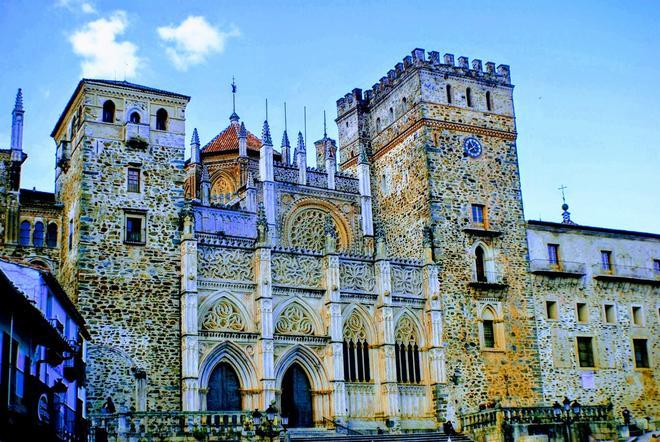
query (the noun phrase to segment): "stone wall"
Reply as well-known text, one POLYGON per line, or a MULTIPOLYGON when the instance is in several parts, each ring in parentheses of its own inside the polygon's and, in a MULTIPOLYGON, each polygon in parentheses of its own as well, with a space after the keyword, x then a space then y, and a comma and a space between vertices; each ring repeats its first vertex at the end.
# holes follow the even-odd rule
POLYGON ((118 407, 178 409, 180 405, 179 298, 179 212, 183 206, 184 112, 187 99, 148 93, 137 90, 123 90, 104 85, 85 84, 70 112, 75 114, 78 104, 84 117, 74 139, 68 170, 60 172, 57 186, 59 199, 64 203, 64 217, 72 222, 74 230, 71 251, 66 244, 63 248, 62 280, 76 296, 79 309, 87 321, 92 336, 88 366, 88 403, 90 409, 97 410, 106 396, 111 395, 118 407), (151 128, 146 146, 128 146, 124 141, 126 110, 138 109, 151 128), (125 213, 137 213, 144 217, 144 244, 130 244, 125 241, 125 213), (141 178, 140 193, 127 192, 127 170, 128 166, 139 168, 141 178), (115 123, 100 122, 101 107, 108 98, 116 101, 115 123), (162 106, 169 114, 166 131, 155 130, 155 113, 162 106), (146 398, 140 397, 138 384, 146 376, 146 398))
POLYGON ((567 396, 589 404, 605 404, 611 401, 614 405, 616 418, 625 405, 637 419, 660 414, 657 401, 659 372, 657 366, 660 325, 657 312, 660 287, 652 267, 652 260, 660 256, 660 238, 655 235, 636 235, 630 232, 615 232, 549 223, 527 225, 533 275, 532 280, 535 297, 535 315, 538 328, 544 400, 551 402, 567 396), (580 367, 576 341, 577 336, 592 337, 595 367, 580 367), (650 368, 640 368, 636 366, 632 342, 635 338, 646 339, 650 368), (547 244, 557 244, 561 264, 554 268, 547 265, 547 244), (613 271, 601 273, 600 250, 612 250, 613 271), (613 307, 613 322, 608 322, 604 310, 606 304, 613 307), (554 318, 548 313, 548 302, 555 302, 556 314, 554 318), (627 278, 629 268, 637 269, 638 278, 627 278), (578 317, 577 303, 586 304, 578 317), (633 318, 633 307, 639 308, 637 319, 633 318))

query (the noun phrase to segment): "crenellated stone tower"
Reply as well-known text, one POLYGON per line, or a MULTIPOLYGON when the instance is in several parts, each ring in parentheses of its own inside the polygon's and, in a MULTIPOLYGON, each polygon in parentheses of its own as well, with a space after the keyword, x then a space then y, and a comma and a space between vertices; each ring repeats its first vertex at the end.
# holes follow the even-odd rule
POLYGON ((52 133, 57 145, 56 198, 63 206, 63 219, 60 279, 86 319, 92 339, 88 349, 88 402, 90 409, 97 410, 109 394, 121 408, 133 406, 138 410, 180 409, 180 245, 179 214, 183 206, 185 109, 190 97, 120 81, 90 80, 84 79, 78 85, 52 133))
POLYGON ((357 89, 338 100, 339 160, 341 171, 355 171, 363 182, 371 182, 371 196, 363 191, 363 204, 373 198, 373 211, 387 255, 422 259, 425 241, 432 245, 432 259, 440 268, 438 292, 433 294, 442 300, 442 345, 432 357, 446 359, 447 383, 434 385, 436 413, 453 419, 460 410, 473 409, 478 403, 495 398, 510 404, 531 404, 539 399, 540 384, 532 309, 526 274, 527 249, 516 145, 516 129, 509 67, 488 62, 483 70, 482 61, 459 57, 456 64, 453 55, 447 53, 442 60, 439 53, 415 49, 365 93, 357 89))

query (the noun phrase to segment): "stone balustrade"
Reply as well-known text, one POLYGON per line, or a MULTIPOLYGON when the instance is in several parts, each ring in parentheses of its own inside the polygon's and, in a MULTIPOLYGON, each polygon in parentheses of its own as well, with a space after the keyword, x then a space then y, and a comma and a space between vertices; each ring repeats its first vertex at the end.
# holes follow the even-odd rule
POLYGON ((122 412, 111 414, 94 414, 90 416, 91 424, 90 441, 94 442, 106 436, 107 440, 124 441, 157 438, 180 438, 185 441, 187 437, 195 439, 207 437, 213 440, 237 439, 239 434, 245 434, 250 428, 249 413, 244 411, 232 412, 228 411, 220 412, 209 411, 191 412, 175 411, 163 412, 122 412))

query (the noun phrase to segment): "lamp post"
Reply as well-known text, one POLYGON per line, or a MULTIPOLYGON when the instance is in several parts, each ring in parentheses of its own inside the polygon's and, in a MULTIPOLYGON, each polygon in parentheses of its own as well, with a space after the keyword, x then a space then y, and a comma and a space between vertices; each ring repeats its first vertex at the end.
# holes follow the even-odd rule
POLYGON ((263 413, 256 409, 252 412, 252 423, 255 429, 256 436, 267 437, 272 442, 274 438, 279 436, 282 431, 286 432, 286 425, 288 425, 288 417, 279 415, 273 400, 264 413, 263 413))
POLYGON ((570 426, 579 419, 581 411, 581 404, 576 400, 571 400, 565 396, 561 404, 556 401, 552 404, 554 418, 564 425, 566 441, 571 442, 571 435, 570 426))

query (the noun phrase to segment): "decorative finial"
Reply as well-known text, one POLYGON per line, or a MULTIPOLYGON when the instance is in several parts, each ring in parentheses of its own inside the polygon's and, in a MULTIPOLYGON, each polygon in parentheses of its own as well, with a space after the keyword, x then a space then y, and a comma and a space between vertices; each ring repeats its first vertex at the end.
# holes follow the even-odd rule
POLYGON ((22 90, 20 87, 17 92, 15 103, 15 107, 14 110, 17 111, 23 111, 23 97, 22 90))
POLYGON ((267 234, 269 229, 265 212, 265 208, 263 202, 260 202, 258 206, 257 215, 257 223, 256 221, 257 229, 257 242, 262 244, 266 243, 268 235, 267 234))
POLYGON ((290 143, 286 129, 285 130, 283 134, 281 147, 290 147, 290 143))
POLYGON ((272 146, 272 141, 269 127, 268 122, 269 121, 265 120, 263 125, 262 134, 262 142, 264 145, 268 145, 272 146))
POLYGON ((563 185, 562 185, 557 189, 561 191, 562 195, 562 202, 563 200, 562 209, 563 210, 562 217, 562 224, 575 225, 577 224, 573 222, 570 217, 569 206, 566 202, 565 195, 565 191, 567 187, 563 185))
POLYGON ((305 152, 305 144, 303 136, 303 135, 299 130, 297 144, 296 149, 296 153, 300 152, 303 153, 305 152))
POLYGON ((191 145, 199 145, 200 143, 197 128, 195 128, 194 127, 193 132, 191 139, 191 145))
POLYGON ((324 139, 328 138, 327 137, 327 133, 326 118, 326 112, 325 109, 323 114, 324 132, 324 139))
POLYGON ((246 188, 253 188, 255 187, 254 182, 254 176, 252 172, 250 170, 248 173, 246 188))
POLYGON ((202 169, 201 178, 201 182, 210 182, 210 177, 207 166, 205 165, 203 165, 202 169))
POLYGON ((239 117, 236 112, 236 104, 235 97, 236 99, 237 86, 236 86, 234 77, 232 75, 232 84, 231 82, 232 91, 233 111, 231 115, 230 116, 230 121, 233 122, 238 122, 240 118, 239 117))
POLYGON ((240 137, 238 138, 246 138, 247 136, 247 131, 245 126, 243 122, 241 122, 241 123, 238 136, 240 137))

